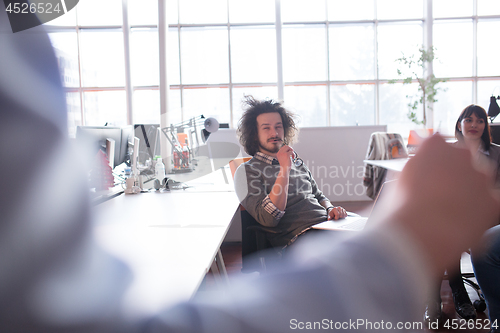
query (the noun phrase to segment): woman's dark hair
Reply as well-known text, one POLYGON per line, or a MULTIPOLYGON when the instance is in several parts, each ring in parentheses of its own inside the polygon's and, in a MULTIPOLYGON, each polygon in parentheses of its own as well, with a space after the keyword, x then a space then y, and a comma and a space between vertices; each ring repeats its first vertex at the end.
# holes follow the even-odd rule
POLYGON ((284 144, 288 145, 293 143, 298 130, 295 124, 294 118, 294 114, 287 110, 278 102, 268 99, 261 101, 257 100, 251 96, 245 96, 244 104, 246 108, 243 113, 242 117, 238 123, 237 133, 241 144, 249 155, 254 156, 259 149, 259 142, 257 124, 257 118, 260 114, 276 112, 280 114, 282 120, 284 131, 284 144))
POLYGON ((466 107, 461 113, 456 123, 455 130, 455 137, 459 142, 463 142, 464 138, 462 133, 459 129, 459 125, 463 119, 470 117, 473 113, 477 117, 484 120, 485 126, 481 139, 483 141, 484 149, 488 151, 491 143, 491 138, 490 127, 488 121, 487 114, 484 108, 473 104, 466 107))

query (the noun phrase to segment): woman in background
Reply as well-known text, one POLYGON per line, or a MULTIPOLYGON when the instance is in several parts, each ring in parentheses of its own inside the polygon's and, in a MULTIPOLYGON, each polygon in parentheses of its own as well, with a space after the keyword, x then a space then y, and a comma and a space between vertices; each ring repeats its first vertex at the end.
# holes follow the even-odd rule
POLYGON ((491 142, 491 133, 486 111, 482 107, 475 105, 469 105, 461 113, 457 121, 455 131, 455 135, 458 141, 457 145, 470 149, 475 164, 479 168, 492 177, 495 188, 500 189, 500 146, 491 142))

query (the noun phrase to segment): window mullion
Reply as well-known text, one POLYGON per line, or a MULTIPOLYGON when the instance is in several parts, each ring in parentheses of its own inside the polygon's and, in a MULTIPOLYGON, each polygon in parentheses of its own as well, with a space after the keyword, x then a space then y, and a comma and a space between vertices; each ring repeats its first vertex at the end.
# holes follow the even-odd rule
POLYGON ((473 81, 473 103, 477 105, 477 93, 478 93, 477 89, 478 77, 477 79, 478 74, 477 43, 478 20, 477 11, 477 0, 473 0, 473 51, 472 49, 473 55, 472 59, 473 61, 473 67, 472 71, 473 81))
POLYGON ((283 70, 283 66, 282 43, 282 32, 281 9, 281 5, 280 0, 275 0, 276 12, 276 19, 275 23, 276 33, 277 60, 277 70, 278 100, 284 100, 284 89, 283 70))
POLYGON ((229 81, 229 95, 230 127, 232 128, 234 127, 233 110, 233 94, 232 73, 232 68, 231 47, 231 30, 229 11, 229 0, 227 0, 226 4, 227 6, 227 15, 228 43, 228 51, 229 81))
POLYGON ((127 124, 132 126, 133 122, 133 92, 131 78, 131 71, 130 48, 130 28, 128 10, 128 0, 122 0, 123 26, 122 26, 124 42, 125 80, 126 101, 127 111, 127 124))
POLYGON ((326 109, 327 113, 327 126, 331 126, 331 111, 330 84, 330 79, 331 81, 330 72, 330 53, 329 32, 329 27, 328 6, 328 1, 325 1, 325 12, 327 16, 326 19, 326 48, 327 56, 326 54, 327 68, 327 105, 326 109))

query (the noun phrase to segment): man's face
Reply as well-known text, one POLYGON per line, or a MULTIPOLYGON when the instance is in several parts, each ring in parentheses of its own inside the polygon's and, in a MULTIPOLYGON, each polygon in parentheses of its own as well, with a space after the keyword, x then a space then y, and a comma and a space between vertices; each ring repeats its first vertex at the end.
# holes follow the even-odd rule
POLYGON ((280 114, 276 112, 270 113, 263 113, 256 117, 258 130, 259 147, 261 152, 275 157, 276 154, 283 145, 284 135, 284 130, 282 120, 280 114))

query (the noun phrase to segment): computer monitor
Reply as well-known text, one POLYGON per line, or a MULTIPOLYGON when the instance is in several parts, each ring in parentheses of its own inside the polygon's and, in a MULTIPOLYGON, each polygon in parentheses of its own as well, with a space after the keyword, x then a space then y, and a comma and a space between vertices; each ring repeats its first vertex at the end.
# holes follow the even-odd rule
POLYGON ((143 165, 149 159, 153 160, 156 155, 161 155, 160 144, 160 131, 158 130, 160 126, 159 124, 134 124, 134 133, 135 137, 139 138, 139 151, 138 162, 143 165))
POLYGON ((96 155, 99 149, 106 153, 106 141, 108 138, 114 140, 115 144, 113 160, 113 165, 117 166, 124 162, 125 163, 128 146, 128 141, 133 139, 133 131, 132 126, 123 128, 106 126, 78 126, 76 133, 76 141, 86 141, 85 144, 89 146, 96 155))
POLYGON ((120 153, 119 158, 122 163, 126 162, 131 160, 130 155, 128 150, 129 144, 134 142, 134 129, 132 125, 122 127, 122 138, 120 148, 120 153))

